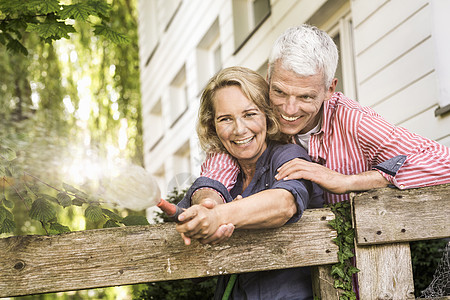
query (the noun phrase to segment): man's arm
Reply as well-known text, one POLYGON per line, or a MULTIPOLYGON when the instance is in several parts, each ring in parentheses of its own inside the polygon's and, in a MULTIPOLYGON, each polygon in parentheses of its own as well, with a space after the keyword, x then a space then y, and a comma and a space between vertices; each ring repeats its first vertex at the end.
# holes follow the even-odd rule
POLYGON ((384 178, 382 174, 376 170, 367 171, 359 174, 349 175, 341 174, 326 167, 319 164, 296 158, 286 163, 278 169, 278 174, 274 177, 278 180, 297 179, 301 178, 314 182, 330 193, 341 194, 353 191, 361 191, 389 186, 390 182, 384 178))

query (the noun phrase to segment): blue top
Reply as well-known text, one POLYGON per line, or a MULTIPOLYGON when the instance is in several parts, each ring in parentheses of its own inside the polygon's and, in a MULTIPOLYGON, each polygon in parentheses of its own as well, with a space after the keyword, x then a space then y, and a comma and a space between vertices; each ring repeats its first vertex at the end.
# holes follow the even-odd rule
MULTIPOLYGON (((192 193, 199 188, 208 187, 218 190, 229 203, 238 195, 246 197, 267 189, 281 188, 290 191, 296 200, 297 212, 287 223, 297 222, 306 208, 317 208, 323 206, 322 190, 314 183, 304 180, 284 180, 276 181, 275 176, 278 168, 294 158, 300 158, 310 161, 309 156, 303 148, 295 144, 283 144, 269 143, 266 149, 257 162, 254 176, 248 187, 242 192, 243 181, 242 172, 238 175, 236 184, 230 192, 220 182, 204 177, 200 177, 196 180, 178 205, 184 208, 189 207, 192 193)), ((265 271, 239 274, 232 293, 232 299, 313 299, 311 277, 309 268, 293 268, 289 269, 265 271)), ((230 275, 219 276, 214 299, 221 299, 230 275)))

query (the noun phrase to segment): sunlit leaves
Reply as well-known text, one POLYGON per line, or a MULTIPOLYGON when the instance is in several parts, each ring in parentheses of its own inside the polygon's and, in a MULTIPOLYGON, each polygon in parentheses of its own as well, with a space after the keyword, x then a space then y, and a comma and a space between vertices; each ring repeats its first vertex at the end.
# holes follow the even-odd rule
POLYGON ((131 215, 133 216, 128 216, 123 219, 122 222, 124 224, 127 226, 144 225, 149 225, 148 221, 145 216, 131 215))
POLYGON ((87 207, 85 211, 85 217, 89 220, 93 221, 94 222, 99 222, 103 220, 104 218, 102 210, 99 206, 95 206, 91 205, 87 207))
POLYGON ((51 223, 49 229, 50 229, 49 233, 52 234, 57 234, 66 232, 70 232, 71 231, 69 227, 67 226, 65 226, 56 222, 55 223, 51 223))
POLYGON ((30 23, 28 25, 26 31, 30 32, 34 32, 38 33, 41 38, 45 39, 49 38, 56 39, 65 38, 69 38, 68 33, 76 32, 73 26, 66 24, 62 22, 55 21, 51 22, 48 22, 36 24, 30 23))
POLYGON ((57 194, 57 198, 58 200, 60 205, 64 208, 69 206, 72 205, 72 200, 70 196, 69 196, 64 192, 60 192, 57 194))
POLYGON ((110 27, 103 25, 96 25, 95 28, 94 32, 96 35, 100 35, 104 36, 108 39, 117 44, 127 44, 131 41, 129 39, 126 35, 113 31, 110 27))
POLYGON ((101 19, 106 19, 109 15, 110 7, 105 1, 97 0, 91 0, 93 1, 88 1, 88 5, 93 8, 93 12, 92 13, 99 17, 103 18, 101 19))
POLYGON ((0 144, 0 156, 4 159, 8 161, 10 161, 14 160, 17 156, 16 157, 16 152, 12 149, 8 147, 2 147, 0 144))
POLYGON ((80 2, 82 3, 78 3, 64 6, 60 13, 58 14, 60 15, 62 19, 73 19, 81 21, 87 21, 88 17, 96 12, 95 11, 91 6, 90 6, 85 3, 80 2))
POLYGON ((30 210, 29 214, 31 218, 42 222, 47 222, 55 218, 56 218, 56 210, 54 207, 50 202, 43 198, 39 198, 34 201, 30 210))
POLYGON ((29 0, 25 1, 9 0, 0 0, 0 14, 7 16, 0 23, 0 43, 6 46, 9 51, 16 53, 20 53, 27 55, 28 51, 21 42, 23 30, 33 33, 37 33, 44 41, 49 42, 63 38, 69 38, 69 33, 77 32, 73 26, 65 23, 66 20, 73 20, 84 23, 95 27, 94 34, 101 35, 115 43, 122 44, 130 42, 126 35, 114 31, 105 23, 101 25, 96 25, 89 20, 90 16, 98 17, 104 22, 109 20, 109 13, 110 7, 105 0, 101 0, 81 1, 77 3, 67 5, 61 4, 59 0, 29 0))
POLYGON ((1 223, 0 228, 0 234, 5 233, 9 233, 14 231, 16 226, 14 221, 10 219, 6 218, 5 218, 3 222, 1 223))

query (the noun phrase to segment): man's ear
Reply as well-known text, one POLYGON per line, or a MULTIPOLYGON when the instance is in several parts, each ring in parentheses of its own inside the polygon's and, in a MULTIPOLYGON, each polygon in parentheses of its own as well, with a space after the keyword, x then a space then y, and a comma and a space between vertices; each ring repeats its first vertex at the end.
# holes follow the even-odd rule
POLYGON ((336 78, 334 78, 331 83, 327 91, 327 95, 326 99, 330 99, 333 94, 334 94, 338 81, 338 79, 336 78))

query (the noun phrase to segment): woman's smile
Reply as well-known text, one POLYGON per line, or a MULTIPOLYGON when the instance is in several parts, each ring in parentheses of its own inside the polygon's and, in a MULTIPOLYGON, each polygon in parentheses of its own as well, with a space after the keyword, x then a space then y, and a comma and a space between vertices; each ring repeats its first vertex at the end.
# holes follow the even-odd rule
POLYGON ((256 162, 266 148, 266 118, 254 102, 250 100, 246 97, 238 86, 231 85, 222 88, 217 91, 214 99, 216 133, 229 154, 236 158, 240 164, 251 164, 256 162))

